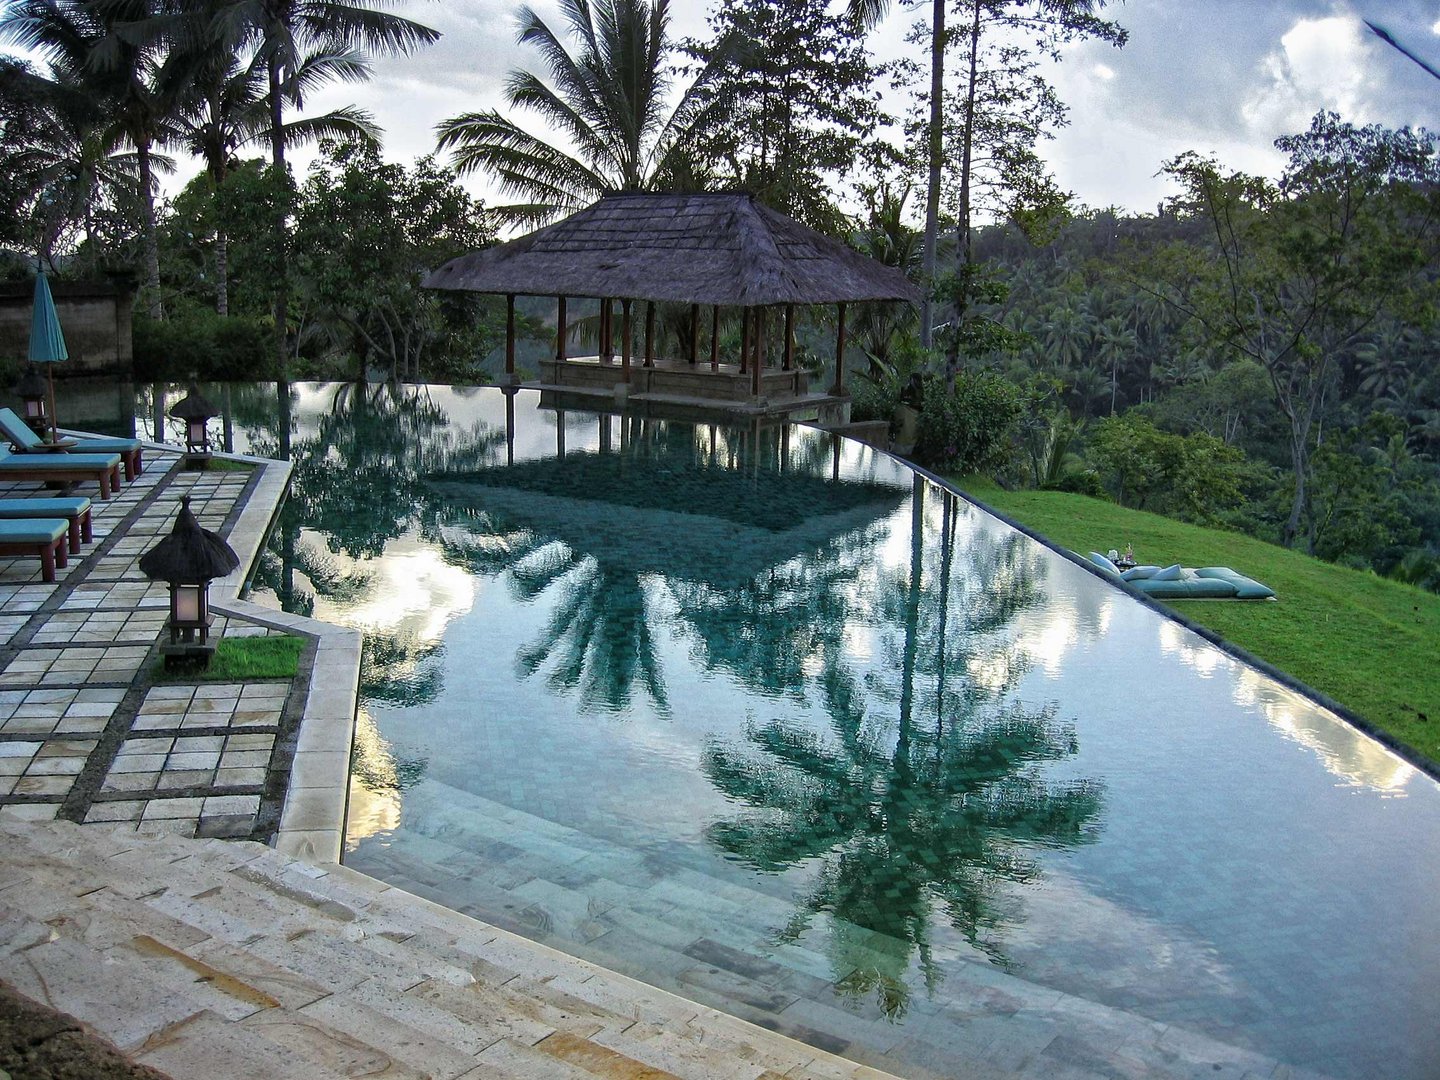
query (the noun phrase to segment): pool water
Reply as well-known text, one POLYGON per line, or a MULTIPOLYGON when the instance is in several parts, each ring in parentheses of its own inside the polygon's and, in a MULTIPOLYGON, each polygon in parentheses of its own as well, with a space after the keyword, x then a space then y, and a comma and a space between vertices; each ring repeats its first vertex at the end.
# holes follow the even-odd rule
POLYGON ((489 922, 861 1059, 897 1068, 1029 1067, 1069 1021, 1111 1033, 1116 1046, 1152 1039, 1214 1060, 1217 1046, 1236 1048, 1233 1076, 1263 1060, 1339 1077, 1425 1077, 1440 1071, 1440 787, 1370 739, 1029 538, 872 449, 807 429, 749 430, 557 410, 535 392, 293 386, 283 433, 258 391, 234 410, 236 447, 295 459, 294 492, 257 579, 258 596, 366 631, 364 683, 346 863, 489 922))

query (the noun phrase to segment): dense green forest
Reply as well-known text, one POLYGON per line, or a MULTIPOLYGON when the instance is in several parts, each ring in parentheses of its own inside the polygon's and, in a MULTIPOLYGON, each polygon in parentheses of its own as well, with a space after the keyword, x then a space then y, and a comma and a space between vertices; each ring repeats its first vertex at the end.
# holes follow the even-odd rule
MULTIPOLYGON (((1179 194, 1148 216, 1078 206, 1050 177, 1041 149, 1068 116, 1042 65, 1083 39, 1123 48, 1126 33, 1101 0, 977 0, 891 5, 882 0, 713 0, 702 38, 672 34, 667 0, 561 0, 559 22, 517 7, 517 31, 533 62, 510 75, 503 103, 441 120, 434 155, 400 165, 384 158, 380 132, 363 108, 305 113, 305 98, 327 82, 364 82, 377 55, 418 56, 437 33, 384 5, 334 0, 11 0, 0 15, 0 40, 24 53, 0 60, 0 273, 127 280, 136 290, 136 373, 148 377, 328 377, 487 382, 502 316, 490 300, 420 290, 421 274, 438 263, 621 190, 749 190, 768 203, 906 272, 926 287, 924 307, 863 309, 850 324, 855 417, 890 420, 906 405, 919 415, 912 456, 937 470, 990 472, 1006 485, 1060 488, 1254 536, 1440 590, 1440 381, 1434 362, 1440 171, 1429 133, 1352 124, 1329 112, 1276 144, 1287 162, 1280 177, 1245 176, 1195 152, 1164 165, 1179 194), (880 64, 871 53, 871 30, 887 15, 915 18, 905 59, 880 64), (182 154, 203 166, 183 189, 160 185, 182 154), (485 206, 466 185, 473 173, 508 200, 485 206), (321 152, 300 172, 286 156, 310 143, 321 152)), ((798 338, 818 343, 832 312, 803 316, 798 338)), ((526 306, 525 333, 542 338, 549 305, 526 306)), ((738 349, 738 329, 726 324, 726 353, 738 349)))

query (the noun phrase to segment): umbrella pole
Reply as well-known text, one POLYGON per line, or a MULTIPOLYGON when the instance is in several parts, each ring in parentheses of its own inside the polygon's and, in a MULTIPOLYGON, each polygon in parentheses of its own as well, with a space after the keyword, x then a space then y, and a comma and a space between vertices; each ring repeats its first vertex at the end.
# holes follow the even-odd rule
POLYGON ((55 401, 53 379, 53 364, 46 364, 47 378, 48 402, 51 435, 49 440, 53 444, 58 442, 58 435, 55 411, 55 401))

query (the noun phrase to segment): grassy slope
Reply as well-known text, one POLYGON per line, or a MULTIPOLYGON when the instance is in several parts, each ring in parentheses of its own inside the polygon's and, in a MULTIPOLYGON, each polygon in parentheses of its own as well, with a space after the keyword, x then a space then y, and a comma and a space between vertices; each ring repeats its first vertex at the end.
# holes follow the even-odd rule
POLYGON ((1083 496, 1041 491, 1005 491, 986 481, 967 476, 957 486, 1060 545, 1083 553, 1133 544, 1138 561, 1162 565, 1178 562, 1188 566, 1226 565, 1275 589, 1280 602, 1189 601, 1174 606, 1188 617, 1343 704, 1432 761, 1440 763, 1440 595, 1337 566, 1239 534, 1202 528, 1083 496))

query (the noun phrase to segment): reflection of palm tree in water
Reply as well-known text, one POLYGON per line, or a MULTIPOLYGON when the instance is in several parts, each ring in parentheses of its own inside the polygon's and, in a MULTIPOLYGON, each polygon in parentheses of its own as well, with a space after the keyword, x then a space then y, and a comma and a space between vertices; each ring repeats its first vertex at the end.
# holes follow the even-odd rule
POLYGON ((711 842, 757 869, 776 872, 809 864, 815 873, 779 940, 797 942, 826 914, 830 953, 841 994, 874 993, 887 1014, 898 1018, 909 1002, 906 975, 915 952, 928 987, 940 977, 932 956, 932 919, 940 915, 973 946, 1005 967, 1004 929, 1021 916, 1011 887, 1038 877, 1035 849, 1080 844, 1093 834, 1100 807, 1100 790, 1093 781, 1049 781, 1038 767, 1076 753, 1074 728, 1056 721, 1053 708, 997 703, 1020 673, 1012 662, 1000 682, 979 683, 967 673, 1013 651, 1002 632, 1017 612, 1041 600, 1036 565, 1022 565, 1024 548, 979 534, 969 544, 969 574, 952 583, 957 505, 945 494, 938 552, 927 548, 923 526, 925 482, 916 478, 910 574, 883 583, 878 610, 899 640, 888 652, 892 662, 864 680, 873 697, 899 705, 894 727, 869 717, 865 697, 832 648, 821 649, 818 687, 831 721, 830 738, 782 719, 754 727, 742 748, 713 744, 705 754, 704 769, 721 793, 757 811, 710 827, 711 842), (927 567, 938 559, 940 588, 926 587, 927 567), (934 707, 935 724, 918 724, 916 715, 934 707), (898 669, 899 685, 887 685, 886 673, 898 669), (979 586, 986 599, 965 596, 979 586))
POLYGON ((564 692, 579 688, 583 706, 621 711, 629 707, 632 687, 638 679, 657 709, 664 713, 669 707, 647 609, 646 586, 635 572, 587 558, 570 566, 559 580, 560 596, 543 631, 535 641, 518 651, 517 667, 522 676, 531 676, 553 661, 546 681, 553 691, 564 692))

